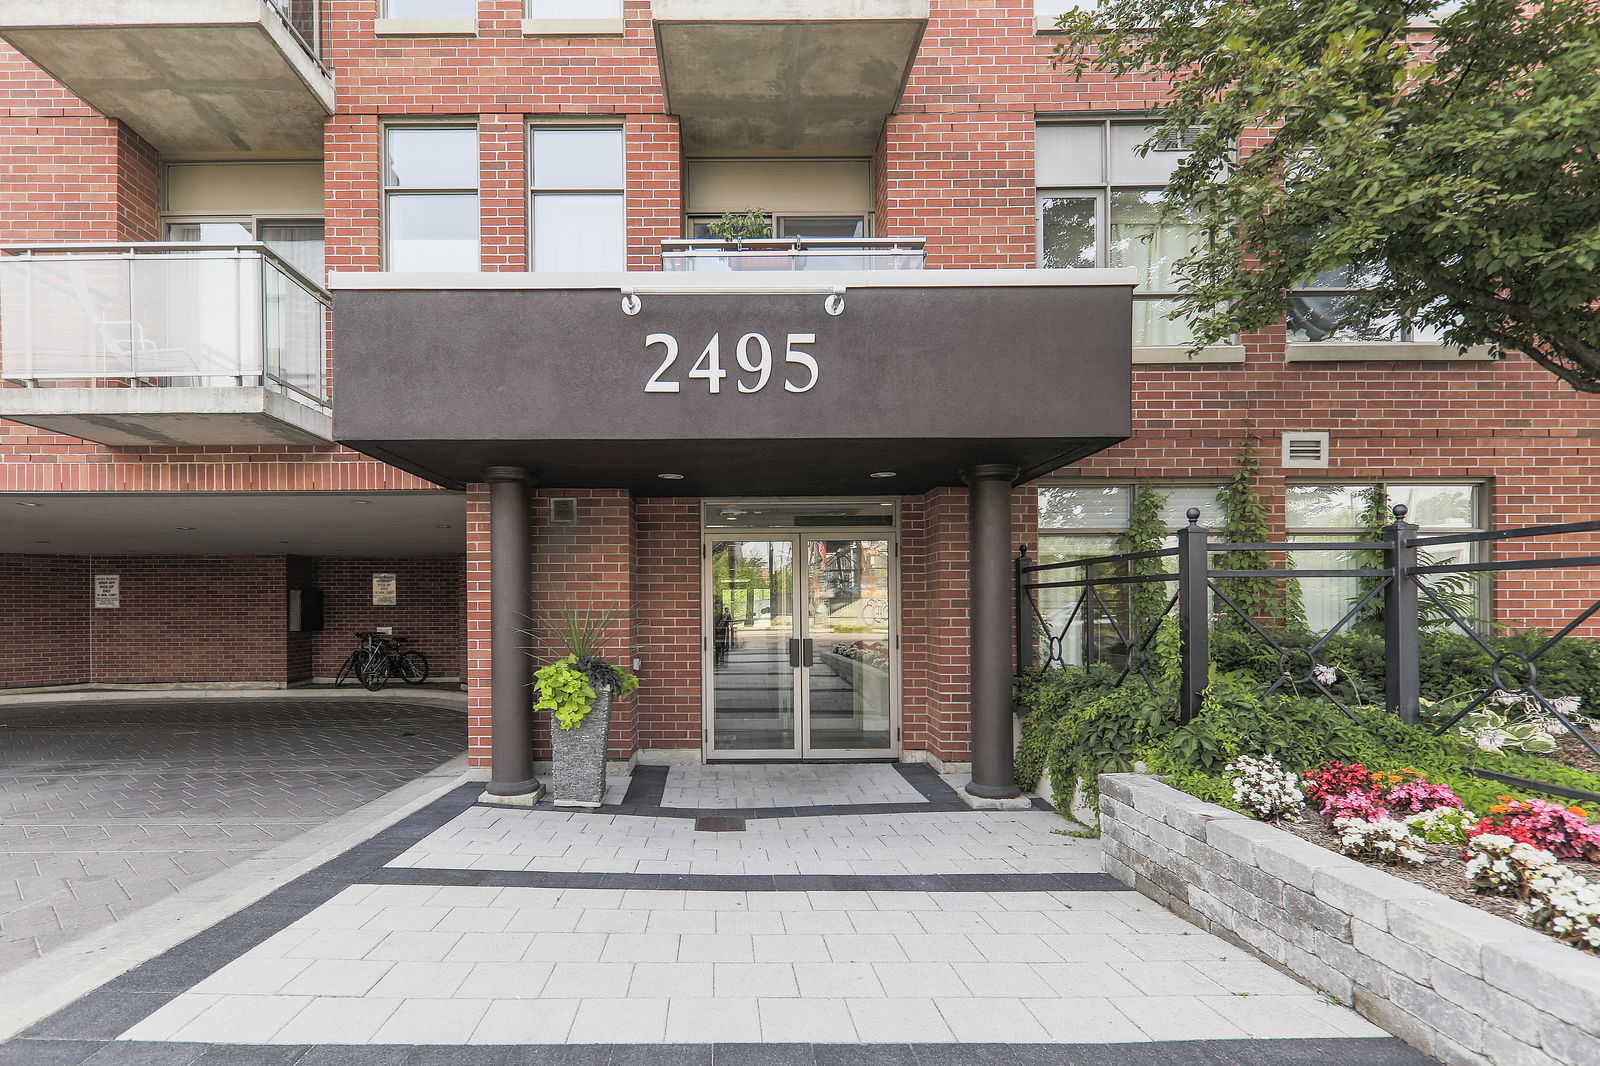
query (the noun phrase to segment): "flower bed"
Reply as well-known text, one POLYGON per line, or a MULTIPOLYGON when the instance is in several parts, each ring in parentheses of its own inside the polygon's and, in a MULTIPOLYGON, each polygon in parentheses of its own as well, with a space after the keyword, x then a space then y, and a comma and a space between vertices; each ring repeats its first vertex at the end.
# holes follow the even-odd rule
POLYGON ((1148 775, 1113 774, 1098 779, 1105 869, 1151 898, 1354 1007, 1373 1021, 1451 1066, 1516 1063, 1531 1066, 1591 1066, 1600 1060, 1600 960, 1522 925, 1441 895, 1425 885, 1373 866, 1337 854, 1289 830, 1192 797, 1148 775))

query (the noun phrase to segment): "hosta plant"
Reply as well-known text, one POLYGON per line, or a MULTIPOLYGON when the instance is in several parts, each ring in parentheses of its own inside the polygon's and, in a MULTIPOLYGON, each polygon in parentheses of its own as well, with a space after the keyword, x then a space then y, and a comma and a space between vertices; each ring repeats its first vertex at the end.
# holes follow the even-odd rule
POLYGON ((1256 758, 1241 756, 1224 766, 1224 772, 1230 779, 1234 799, 1239 807, 1257 819, 1271 821, 1300 814, 1304 806, 1304 796, 1299 786, 1298 776, 1287 770, 1270 754, 1256 758))
POLYGON ((1430 859, 1428 854, 1406 824, 1385 816, 1373 820, 1351 817, 1340 817, 1335 820, 1332 827, 1338 838, 1339 851, 1350 857, 1392 865, 1423 865, 1430 859))

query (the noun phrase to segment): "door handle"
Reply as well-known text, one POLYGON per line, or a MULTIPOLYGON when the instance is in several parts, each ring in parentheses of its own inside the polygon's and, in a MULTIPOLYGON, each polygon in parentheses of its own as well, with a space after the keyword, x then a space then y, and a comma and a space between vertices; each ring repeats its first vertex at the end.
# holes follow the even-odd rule
POLYGON ((801 665, 808 668, 814 666, 814 641, 810 638, 804 638, 802 641, 802 660, 801 665))
POLYGON ((788 642, 788 649, 789 664, 791 668, 798 668, 800 665, 800 640, 797 638, 791 638, 788 642))

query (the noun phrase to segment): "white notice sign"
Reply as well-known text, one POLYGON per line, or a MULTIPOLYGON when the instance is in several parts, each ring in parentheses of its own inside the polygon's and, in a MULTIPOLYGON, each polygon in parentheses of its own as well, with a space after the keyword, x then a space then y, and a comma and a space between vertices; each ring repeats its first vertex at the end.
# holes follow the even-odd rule
POLYGON ((120 574, 98 574, 93 577, 94 608, 120 608, 120 574))
POLYGON ((374 573, 372 580, 372 606, 396 606, 396 575, 392 573, 374 573))

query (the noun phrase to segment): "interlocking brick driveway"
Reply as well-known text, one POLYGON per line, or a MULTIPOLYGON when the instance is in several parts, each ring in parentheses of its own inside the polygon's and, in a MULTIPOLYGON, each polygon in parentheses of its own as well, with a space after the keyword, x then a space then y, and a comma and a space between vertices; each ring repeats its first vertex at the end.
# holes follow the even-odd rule
POLYGON ((199 700, 176 697, 166 700, 0 706, 0 972, 21 964, 65 941, 114 923, 136 910, 379 797, 459 754, 465 748, 465 714, 457 708, 412 703, 294 698, 199 700))

